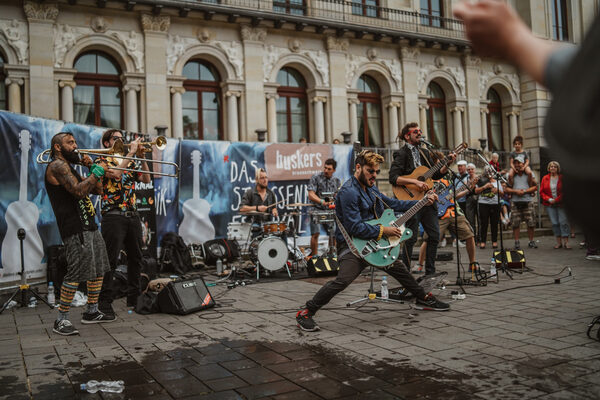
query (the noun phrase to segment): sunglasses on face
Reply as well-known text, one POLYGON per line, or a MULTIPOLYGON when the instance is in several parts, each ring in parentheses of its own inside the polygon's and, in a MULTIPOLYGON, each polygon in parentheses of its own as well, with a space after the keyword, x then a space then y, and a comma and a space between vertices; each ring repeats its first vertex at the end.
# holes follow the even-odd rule
POLYGON ((422 134, 422 130, 418 129, 414 129, 416 130, 411 131, 411 134, 422 134))
POLYGON ((373 175, 374 174, 380 174, 381 170, 380 169, 376 170, 371 168, 367 168, 366 170, 369 174, 373 175))

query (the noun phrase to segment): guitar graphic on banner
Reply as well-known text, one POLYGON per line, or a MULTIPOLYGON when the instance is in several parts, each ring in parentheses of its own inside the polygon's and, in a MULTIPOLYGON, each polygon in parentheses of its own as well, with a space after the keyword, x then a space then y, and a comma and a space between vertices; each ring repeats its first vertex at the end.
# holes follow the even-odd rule
POLYGON ((39 210, 35 203, 28 201, 27 196, 28 170, 28 158, 30 147, 30 133, 26 130, 22 130, 19 135, 20 139, 21 158, 20 169, 20 179, 19 200, 10 203, 7 209, 5 216, 7 227, 7 231, 2 244, 2 254, 1 259, 4 270, 4 276, 8 276, 21 272, 20 243, 17 236, 17 232, 21 227, 25 230, 26 236, 23 242, 24 258, 24 263, 25 271, 29 271, 40 270, 43 266, 42 261, 44 254, 43 243, 37 229, 37 224, 39 217, 39 210))
POLYGON ((202 155, 200 151, 195 150, 191 152, 191 162, 193 166, 193 197, 185 201, 183 205, 183 220, 179 228, 179 234, 183 239, 186 244, 197 243, 203 243, 214 238, 215 234, 215 229, 209 217, 211 205, 204 199, 200 198, 199 179, 199 171, 202 155))

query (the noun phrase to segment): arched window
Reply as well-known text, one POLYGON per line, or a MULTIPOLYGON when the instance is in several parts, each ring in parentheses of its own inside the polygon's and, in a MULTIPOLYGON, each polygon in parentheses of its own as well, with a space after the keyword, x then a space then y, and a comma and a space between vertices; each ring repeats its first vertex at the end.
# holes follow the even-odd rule
POLYGON ((308 122, 307 103, 306 84, 302 76, 297 70, 288 67, 284 67, 277 73, 277 82, 281 86, 276 90, 279 97, 276 102, 277 114, 277 129, 279 142, 298 142, 302 137, 308 141, 308 122))
POLYGON ((432 143, 438 147, 443 148, 448 148, 448 143, 446 117, 445 95, 441 87, 436 82, 430 82, 427 91, 428 98, 427 103, 429 107, 427 111, 427 129, 429 138, 432 143))
POLYGON ((8 108, 7 93, 7 89, 5 83, 5 78, 4 65, 5 61, 3 56, 0 52, 0 110, 7 110, 8 108))
POLYGON ((362 75, 358 80, 357 84, 359 104, 357 106, 358 130, 358 136, 359 140, 364 146, 371 147, 383 147, 383 133, 382 124, 381 103, 380 88, 376 81, 368 75, 362 75))
POLYGON ((123 113, 121 90, 120 71, 116 62, 109 56, 103 53, 94 51, 82 54, 76 59, 74 67, 77 71, 75 75, 76 86, 73 93, 74 122, 118 129, 122 129, 123 113))
POLYGON ((425 15, 421 15, 421 24, 436 27, 442 27, 442 21, 443 11, 442 0, 420 0, 420 13, 425 15))
POLYGON ((213 140, 222 140, 223 136, 221 119, 222 117, 221 110, 222 110, 219 84, 220 78, 216 68, 207 62, 199 60, 194 60, 187 62, 183 69, 183 75, 187 78, 183 85, 186 91, 182 97, 184 139, 213 140))
POLYGON ((488 109, 487 125, 489 149, 491 151, 504 151, 504 146, 502 134, 502 108, 500 96, 498 94, 494 89, 490 88, 487 95, 487 100, 489 100, 488 109))

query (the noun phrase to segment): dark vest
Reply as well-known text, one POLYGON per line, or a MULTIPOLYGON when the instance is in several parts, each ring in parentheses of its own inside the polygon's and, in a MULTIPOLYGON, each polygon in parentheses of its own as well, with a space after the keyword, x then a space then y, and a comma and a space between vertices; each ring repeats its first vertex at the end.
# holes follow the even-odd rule
MULTIPOLYGON (((82 199, 78 199, 70 193, 61 185, 52 185, 45 176, 45 187, 56 218, 60 234, 63 241, 67 238, 75 234, 79 234, 85 230, 92 231, 97 230, 97 226, 95 220, 95 208, 87 195, 82 199)), ((69 165, 71 171, 78 181, 81 182, 82 178, 73 167, 69 165)))

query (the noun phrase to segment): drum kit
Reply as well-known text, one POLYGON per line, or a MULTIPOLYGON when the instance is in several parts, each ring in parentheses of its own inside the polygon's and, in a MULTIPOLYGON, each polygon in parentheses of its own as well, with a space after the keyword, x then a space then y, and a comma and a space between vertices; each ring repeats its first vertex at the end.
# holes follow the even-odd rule
MULTIPOLYGON (((298 271, 306 268, 305 256, 302 250, 297 244, 297 228, 302 214, 299 210, 303 207, 312 206, 314 204, 300 203, 291 203, 286 205, 286 208, 294 208, 298 210, 290 212, 284 215, 290 217, 288 222, 277 221, 253 222, 230 222, 227 227, 227 239, 236 240, 239 246, 242 259, 250 260, 256 267, 256 280, 260 279, 260 272, 262 267, 263 274, 267 275, 285 268, 289 277, 291 278, 290 265, 298 271), (292 238, 292 243, 288 243, 288 237, 292 238)), ((319 212, 319 221, 328 222, 333 222, 333 210, 329 211, 319 212), (322 218, 327 212, 328 218, 322 218)), ((264 212, 252 211, 239 214, 248 217, 264 217, 270 215, 264 212)))

